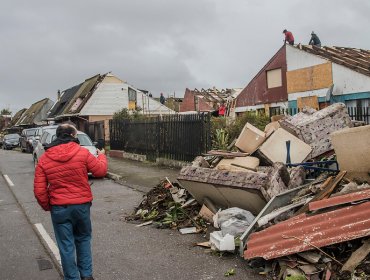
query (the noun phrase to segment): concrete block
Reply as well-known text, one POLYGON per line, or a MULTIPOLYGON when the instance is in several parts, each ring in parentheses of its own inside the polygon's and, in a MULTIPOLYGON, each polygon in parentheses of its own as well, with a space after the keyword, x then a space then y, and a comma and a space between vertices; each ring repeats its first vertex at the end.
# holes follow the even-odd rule
POLYGON ((246 156, 248 157, 238 157, 231 159, 222 159, 215 168, 218 170, 239 171, 243 172, 244 171, 245 172, 249 170, 256 171, 256 169, 259 165, 259 161, 260 162, 258 158, 254 157, 246 156), (245 167, 245 168, 240 167, 232 165, 232 164, 236 164, 245 167))
POLYGON ((287 155, 286 141, 290 141, 290 151, 291 163, 300 163, 304 161, 308 157, 312 150, 312 148, 307 144, 287 131, 281 128, 279 128, 262 144, 259 150, 271 163, 277 162, 281 162, 286 163, 287 155))
POLYGON ((356 127, 352 128, 348 128, 334 132, 330 135, 331 139, 336 155, 340 170, 348 171, 346 177, 350 177, 361 181, 365 180, 370 183, 370 178, 369 174, 370 170, 370 125, 366 126, 356 127))
POLYGON ((293 134, 303 141, 311 146, 312 152, 309 158, 314 158, 333 149, 330 139, 330 133, 340 130, 344 128, 353 126, 344 103, 337 103, 318 111, 311 109, 307 109, 296 115, 291 117, 288 117, 280 121, 281 127, 293 134))
POLYGON ((235 144, 236 147, 242 151, 251 154, 258 149, 258 148, 266 139, 266 134, 257 128, 252 125, 248 123, 244 126, 244 127, 237 140, 235 144))

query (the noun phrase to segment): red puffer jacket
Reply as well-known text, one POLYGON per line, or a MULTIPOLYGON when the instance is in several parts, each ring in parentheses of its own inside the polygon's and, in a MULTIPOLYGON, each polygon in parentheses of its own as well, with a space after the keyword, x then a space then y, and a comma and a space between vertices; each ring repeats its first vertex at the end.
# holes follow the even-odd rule
POLYGON ((50 210, 50 205, 80 204, 89 202, 93 200, 91 189, 88 180, 88 172, 90 172, 96 177, 104 177, 107 171, 107 160, 105 155, 101 154, 96 158, 86 149, 74 142, 70 142, 56 146, 48 149, 40 158, 35 171, 34 184, 34 194, 41 207, 46 211, 50 210))

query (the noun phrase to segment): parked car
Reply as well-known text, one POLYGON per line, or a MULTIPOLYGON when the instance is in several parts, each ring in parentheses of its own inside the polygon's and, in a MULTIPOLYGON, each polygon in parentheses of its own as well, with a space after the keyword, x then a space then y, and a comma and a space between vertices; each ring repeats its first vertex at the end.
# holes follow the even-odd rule
POLYGON ((57 125, 51 125, 49 126, 45 126, 37 127, 35 133, 34 132, 34 137, 32 143, 33 149, 37 146, 38 140, 39 142, 44 131, 51 129, 56 129, 57 127, 57 125))
POLYGON ((3 140, 4 135, 3 132, 0 132, 0 146, 2 146, 3 140))
POLYGON ((20 142, 19 143, 21 151, 24 152, 32 153, 33 149, 33 142, 35 131, 38 129, 36 128, 30 128, 28 129, 24 129, 21 134, 20 142))
MULTIPOLYGON (((35 166, 37 165, 38 161, 38 160, 45 151, 44 146, 51 143, 55 138, 56 140, 56 127, 53 128, 45 129, 33 152, 33 158, 35 166)), ((78 139, 80 143, 81 147, 88 149, 92 155, 97 156, 98 152, 96 147, 96 143, 93 143, 88 135, 78 130, 77 135, 78 139)))
POLYGON ((2 148, 5 150, 12 149, 19 146, 19 142, 20 136, 19 134, 8 134, 4 136, 2 144, 2 148))

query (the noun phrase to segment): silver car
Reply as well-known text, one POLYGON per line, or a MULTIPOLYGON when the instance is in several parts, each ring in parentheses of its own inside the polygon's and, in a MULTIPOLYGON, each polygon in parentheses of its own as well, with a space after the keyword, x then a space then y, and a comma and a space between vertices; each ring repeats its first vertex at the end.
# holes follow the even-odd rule
MULTIPOLYGON (((33 158, 35 166, 37 165, 38 161, 38 160, 45 151, 44 146, 51 143, 55 138, 56 140, 56 127, 51 128, 45 129, 39 141, 37 141, 36 145, 33 152, 33 158)), ((97 156, 98 154, 97 148, 95 147, 96 143, 93 143, 88 135, 80 131, 77 132, 77 137, 80 143, 81 147, 88 149, 92 155, 97 156)))

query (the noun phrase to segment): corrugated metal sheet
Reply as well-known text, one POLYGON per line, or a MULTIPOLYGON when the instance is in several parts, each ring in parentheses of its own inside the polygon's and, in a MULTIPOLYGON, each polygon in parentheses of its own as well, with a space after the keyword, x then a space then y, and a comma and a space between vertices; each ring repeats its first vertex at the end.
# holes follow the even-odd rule
POLYGON ((370 202, 365 202, 360 204, 341 208, 329 212, 308 216, 303 214, 272 226, 262 231, 251 234, 247 244, 247 249, 244 253, 245 260, 260 257, 267 259, 271 259, 313 249, 310 244, 321 247, 346 241, 370 235, 370 202))
POLYGON ((357 192, 339 196, 329 198, 309 203, 309 210, 312 211, 326 208, 345 204, 362 200, 369 199, 370 197, 370 189, 366 190, 360 191, 357 192))

